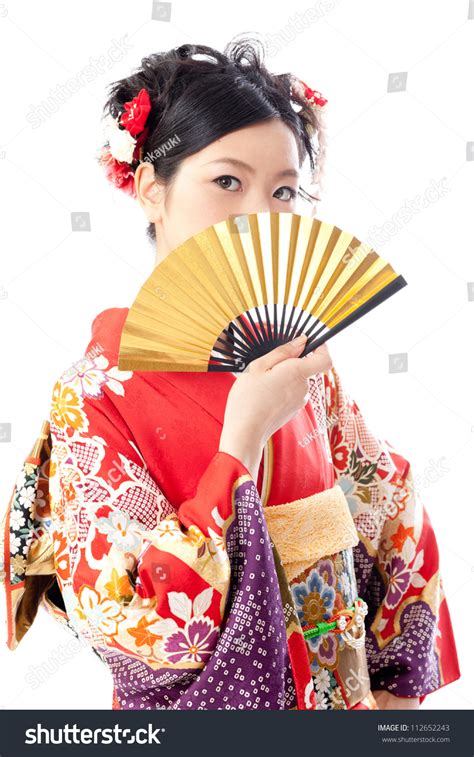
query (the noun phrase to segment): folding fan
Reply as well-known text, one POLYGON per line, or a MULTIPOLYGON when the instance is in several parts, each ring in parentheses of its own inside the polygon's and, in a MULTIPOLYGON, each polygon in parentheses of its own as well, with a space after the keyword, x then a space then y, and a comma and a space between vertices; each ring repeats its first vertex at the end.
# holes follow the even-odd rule
POLYGON ((169 253, 155 268, 140 289, 124 323, 119 350, 119 369, 149 371, 241 371, 254 359, 304 333, 309 337, 300 357, 306 355, 392 295, 408 283, 377 252, 347 232, 329 223, 310 217, 293 213, 263 212, 230 217, 199 232, 169 253))

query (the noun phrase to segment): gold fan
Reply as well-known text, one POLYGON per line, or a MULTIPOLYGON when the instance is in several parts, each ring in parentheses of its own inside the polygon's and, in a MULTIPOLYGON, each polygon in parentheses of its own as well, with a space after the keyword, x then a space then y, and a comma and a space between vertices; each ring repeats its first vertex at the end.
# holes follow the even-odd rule
POLYGON ((156 267, 140 289, 126 319, 121 336, 118 367, 123 370, 158 371, 241 371, 254 359, 304 333, 309 336, 302 357, 372 309, 406 285, 406 280, 370 247, 337 226, 309 217, 293 213, 262 212, 231 217, 201 231, 176 248, 156 267))

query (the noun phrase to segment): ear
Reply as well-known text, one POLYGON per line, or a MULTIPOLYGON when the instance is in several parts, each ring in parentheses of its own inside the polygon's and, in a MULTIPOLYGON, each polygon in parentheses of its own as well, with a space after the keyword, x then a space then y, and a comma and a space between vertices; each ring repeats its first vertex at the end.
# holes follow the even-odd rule
POLYGON ((161 220, 161 211, 164 194, 164 185, 156 180, 152 163, 148 161, 144 161, 137 166, 134 177, 137 200, 144 211, 148 221, 155 223, 161 220))

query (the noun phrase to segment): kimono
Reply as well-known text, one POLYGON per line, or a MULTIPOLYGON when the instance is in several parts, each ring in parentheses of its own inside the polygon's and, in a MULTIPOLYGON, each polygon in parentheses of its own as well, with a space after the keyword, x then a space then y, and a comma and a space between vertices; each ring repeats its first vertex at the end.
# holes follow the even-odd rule
POLYGON ((33 622, 40 606, 92 648, 108 667, 113 679, 112 709, 376 709, 371 689, 385 689, 400 697, 424 697, 460 676, 452 627, 441 578, 436 540, 429 517, 415 490, 410 465, 387 441, 374 437, 354 400, 346 393, 336 368, 310 378, 310 400, 265 445, 256 482, 240 460, 218 449, 227 397, 236 376, 230 373, 120 371, 117 366, 120 337, 128 308, 109 308, 95 318, 86 352, 53 383, 49 418, 16 481, 4 522, 3 543, 7 605, 7 645, 14 650, 33 622))

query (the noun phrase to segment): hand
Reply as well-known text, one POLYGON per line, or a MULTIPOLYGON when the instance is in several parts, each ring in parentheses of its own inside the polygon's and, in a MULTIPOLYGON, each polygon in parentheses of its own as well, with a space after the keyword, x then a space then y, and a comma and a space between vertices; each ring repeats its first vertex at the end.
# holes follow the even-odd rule
POLYGON ((249 364, 248 370, 238 376, 228 395, 219 449, 229 453, 242 461, 251 472, 257 471, 264 445, 270 436, 297 414, 309 399, 309 377, 329 369, 333 365, 326 343, 302 358, 298 357, 304 348, 307 338, 304 334, 301 338, 277 347, 249 364))

